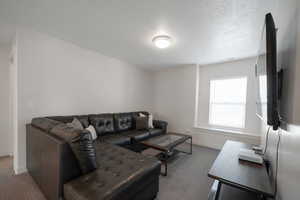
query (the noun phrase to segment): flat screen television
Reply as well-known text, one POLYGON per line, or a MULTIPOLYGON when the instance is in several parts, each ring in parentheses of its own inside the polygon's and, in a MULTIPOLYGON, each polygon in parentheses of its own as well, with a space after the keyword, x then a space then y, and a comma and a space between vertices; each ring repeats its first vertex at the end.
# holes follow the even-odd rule
POLYGON ((262 120, 266 121, 268 125, 273 126, 273 130, 277 130, 280 124, 278 106, 278 84, 277 61, 277 52, 276 29, 275 24, 271 13, 268 13, 265 17, 265 24, 263 29, 262 38, 258 55, 256 66, 257 89, 258 93, 257 104, 257 114, 262 120))

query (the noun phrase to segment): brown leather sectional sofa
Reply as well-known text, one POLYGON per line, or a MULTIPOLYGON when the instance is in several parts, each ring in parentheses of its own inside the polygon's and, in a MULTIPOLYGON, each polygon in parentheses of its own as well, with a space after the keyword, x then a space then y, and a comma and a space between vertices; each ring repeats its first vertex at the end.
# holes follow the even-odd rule
POLYGON ((45 195, 50 200, 56 200, 61 199, 74 200, 150 200, 156 197, 159 187, 160 162, 156 159, 129 150, 122 147, 127 147, 136 142, 167 133, 167 122, 154 120, 154 128, 147 130, 135 130, 135 117, 140 113, 148 114, 148 112, 140 111, 142 112, 120 113, 98 114, 75 116, 62 116, 34 118, 31 123, 27 125, 27 166, 28 170, 45 195), (69 128, 64 129, 62 124, 71 122, 75 117, 78 118, 85 128, 90 124, 94 126, 98 134, 98 138, 94 143, 96 151, 96 160, 98 164, 98 168, 93 172, 86 174, 82 174, 77 160, 68 143, 53 131, 59 131, 63 134, 72 134, 72 131, 77 131, 69 128))

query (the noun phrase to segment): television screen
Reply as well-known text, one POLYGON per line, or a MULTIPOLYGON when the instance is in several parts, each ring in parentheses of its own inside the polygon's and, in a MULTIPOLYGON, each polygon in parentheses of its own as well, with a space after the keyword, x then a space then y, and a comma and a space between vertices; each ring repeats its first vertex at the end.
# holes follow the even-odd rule
POLYGON ((256 65, 257 91, 257 115, 262 119, 269 125, 273 126, 273 129, 276 130, 279 126, 278 100, 277 63, 277 53, 276 30, 274 21, 272 16, 270 13, 265 16, 265 23, 262 34, 262 40, 261 42, 256 65))

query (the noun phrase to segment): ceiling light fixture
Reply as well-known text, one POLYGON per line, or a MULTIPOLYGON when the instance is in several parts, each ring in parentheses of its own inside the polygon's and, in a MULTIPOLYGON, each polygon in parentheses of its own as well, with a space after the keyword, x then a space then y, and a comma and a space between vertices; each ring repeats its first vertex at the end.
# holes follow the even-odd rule
POLYGON ((171 43, 171 38, 169 36, 165 35, 160 35, 155 37, 154 37, 152 41, 155 45, 158 48, 163 49, 169 47, 171 43))

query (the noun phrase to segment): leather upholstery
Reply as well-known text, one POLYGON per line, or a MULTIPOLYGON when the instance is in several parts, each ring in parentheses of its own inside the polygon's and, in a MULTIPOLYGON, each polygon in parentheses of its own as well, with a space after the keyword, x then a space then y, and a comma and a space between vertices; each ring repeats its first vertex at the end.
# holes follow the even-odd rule
POLYGON ((81 130, 75 129, 65 124, 60 124, 51 129, 50 133, 59 137, 60 138, 64 139, 70 146, 79 164, 82 174, 85 174, 97 168, 96 157, 96 152, 93 143, 92 137, 89 131, 85 130, 81 130))
POLYGON ((147 139, 151 137, 150 132, 147 130, 131 130, 133 131, 128 131, 124 133, 121 134, 124 135, 128 136, 128 137, 133 139, 137 141, 141 141, 147 139))
POLYGON ((153 137, 161 135, 165 133, 162 129, 155 128, 153 129, 149 129, 150 137, 153 137))
POLYGON ((114 123, 114 121, 113 114, 101 114, 97 115, 90 115, 89 118, 91 125, 93 125, 96 130, 97 134, 100 135, 104 135, 106 134, 115 132, 114 123))
POLYGON ((74 118, 76 118, 80 121, 84 128, 87 128, 88 127, 90 123, 89 124, 89 119, 88 115, 74 115, 70 116, 56 116, 48 117, 46 118, 50 119, 64 123, 70 123, 72 122, 74 118))
POLYGON ((47 132, 48 132, 54 127, 60 124, 62 124, 61 122, 45 118, 34 118, 32 121, 32 125, 33 125, 47 132))
POLYGON ((154 165, 147 161, 143 164, 138 161, 139 157, 145 159, 144 155, 137 154, 117 146, 130 146, 134 140, 141 140, 161 134, 166 133, 167 123, 154 120, 154 125, 155 129, 149 129, 149 131, 136 131, 134 117, 141 113, 148 115, 144 110, 139 112, 125 113, 133 116, 132 128, 127 129, 130 125, 123 126, 124 130, 117 128, 114 122, 114 114, 86 115, 82 117, 78 116, 59 116, 33 119, 27 130, 27 167, 29 172, 40 187, 48 200, 58 200, 64 198, 67 200, 80 199, 97 200, 101 198, 119 200, 147 200, 154 199, 158 191, 160 167, 150 167, 154 165), (109 119, 108 121, 112 122, 112 126, 97 127, 100 134, 96 142, 96 160, 99 165, 96 170, 88 174, 81 176, 81 169, 74 153, 69 142, 70 140, 80 133, 73 130, 63 124, 72 121, 74 117, 84 118, 86 123, 99 123, 100 119, 109 119), (82 184, 83 177, 88 177, 87 183, 82 184), (65 184, 65 194, 63 194, 63 185, 65 184), (126 164, 119 164, 120 160, 126 164), (90 191, 96 192, 90 195, 90 191), (120 169, 121 174, 117 173, 120 169), (107 186, 115 186, 114 188, 107 186), (76 183, 77 179, 80 182, 76 183))
POLYGON ((81 132, 81 130, 75 129, 72 127, 68 126, 65 124, 59 124, 51 129, 50 132, 51 134, 55 135, 64 140, 67 142, 71 142, 73 139, 74 138, 79 136, 81 132))
MULTIPOLYGON (((149 189, 154 188, 160 172, 160 163, 157 159, 133 152, 110 144, 97 142, 96 147, 97 152, 101 152, 97 156, 97 162, 99 162, 99 168, 91 173, 80 177, 69 182, 64 185, 64 194, 66 200, 102 200, 106 199, 113 200, 129 200, 134 199, 139 191, 148 191, 143 189, 148 187, 149 189)), ((144 198, 138 198, 141 200, 145 199, 149 200, 155 197, 157 191, 153 191, 153 193, 144 198)))
POLYGON ((159 129, 163 130, 163 133, 166 133, 167 131, 167 127, 168 123, 166 121, 158 120, 153 120, 153 124, 155 129, 159 129))
POLYGON ((130 137, 127 136, 123 134, 107 134, 105 135, 100 137, 100 141, 101 140, 108 143, 116 145, 125 146, 125 145, 129 145, 131 140, 130 137))
POLYGON ((132 113, 117 113, 119 114, 114 114, 114 118, 115 128, 117 132, 124 131, 128 130, 133 128, 133 117, 132 113))
POLYGON ((86 174, 97 169, 98 166, 96 160, 96 151, 94 146, 93 139, 91 133, 87 130, 85 130, 81 132, 81 134, 74 138, 73 138, 71 142, 69 143, 79 163, 79 164, 82 174, 86 174))
POLYGON ((54 120, 64 123, 71 123, 74 117, 77 117, 74 115, 70 116, 51 116, 46 118, 54 120))
POLYGON ((88 115, 79 115, 81 116, 77 116, 77 117, 82 124, 84 128, 86 128, 90 125, 89 120, 89 119, 88 115))

